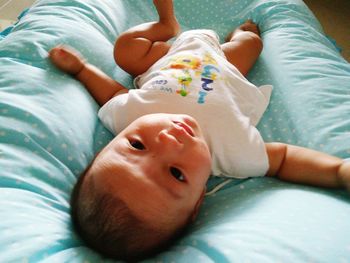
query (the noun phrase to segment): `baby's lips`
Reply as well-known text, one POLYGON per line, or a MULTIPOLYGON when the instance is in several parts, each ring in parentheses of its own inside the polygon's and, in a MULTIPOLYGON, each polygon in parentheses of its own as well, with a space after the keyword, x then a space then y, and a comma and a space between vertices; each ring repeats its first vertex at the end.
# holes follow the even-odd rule
POLYGON ((188 133, 190 136, 194 137, 194 133, 191 127, 184 123, 176 121, 174 121, 175 124, 185 130, 187 134, 188 133))

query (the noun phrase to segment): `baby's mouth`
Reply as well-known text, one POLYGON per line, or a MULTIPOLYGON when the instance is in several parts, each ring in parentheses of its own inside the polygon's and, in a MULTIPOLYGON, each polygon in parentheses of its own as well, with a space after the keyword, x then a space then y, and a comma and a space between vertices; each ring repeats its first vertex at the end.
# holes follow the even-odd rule
POLYGON ((175 124, 184 130, 186 130, 184 131, 192 137, 194 137, 194 133, 191 127, 188 125, 182 122, 177 121, 173 121, 174 125, 175 124))

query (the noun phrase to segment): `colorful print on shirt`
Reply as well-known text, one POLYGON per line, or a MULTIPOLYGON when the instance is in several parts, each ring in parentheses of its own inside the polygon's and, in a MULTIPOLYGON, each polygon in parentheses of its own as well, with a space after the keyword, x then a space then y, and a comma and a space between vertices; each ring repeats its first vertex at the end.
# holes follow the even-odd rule
POLYGON ((185 97, 192 92, 197 92, 198 96, 197 103, 201 104, 205 104, 205 98, 209 92, 213 91, 213 84, 218 78, 220 72, 217 61, 208 53, 205 53, 202 57, 191 55, 180 55, 172 57, 169 61, 169 64, 161 70, 167 70, 171 69, 172 71, 171 77, 176 78, 178 85, 176 91, 178 95, 185 97), (194 86, 193 79, 200 79, 200 87, 194 86))

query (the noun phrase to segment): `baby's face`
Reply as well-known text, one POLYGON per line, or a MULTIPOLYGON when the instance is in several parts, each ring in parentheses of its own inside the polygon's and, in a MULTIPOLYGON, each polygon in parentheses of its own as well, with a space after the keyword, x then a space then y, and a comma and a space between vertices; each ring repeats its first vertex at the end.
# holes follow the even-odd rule
POLYGON ((91 176, 87 177, 92 183, 97 191, 106 191, 117 194, 119 198, 123 199, 132 210, 145 220, 152 221, 157 213, 189 214, 200 200, 211 171, 211 155, 200 128, 196 121, 191 117, 186 115, 162 114, 152 114, 143 116, 132 123, 107 145, 97 157, 91 169, 91 176))

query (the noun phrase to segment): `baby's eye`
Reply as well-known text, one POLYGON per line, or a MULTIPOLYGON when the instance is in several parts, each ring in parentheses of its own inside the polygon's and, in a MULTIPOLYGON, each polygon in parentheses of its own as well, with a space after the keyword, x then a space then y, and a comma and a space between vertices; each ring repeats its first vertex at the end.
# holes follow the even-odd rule
POLYGON ((185 178, 183 174, 179 169, 174 167, 170 167, 170 171, 171 175, 179 181, 184 182, 185 180, 185 178))
POLYGON ((134 148, 138 150, 145 150, 145 146, 138 140, 130 140, 130 145, 134 148))

